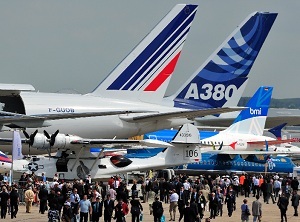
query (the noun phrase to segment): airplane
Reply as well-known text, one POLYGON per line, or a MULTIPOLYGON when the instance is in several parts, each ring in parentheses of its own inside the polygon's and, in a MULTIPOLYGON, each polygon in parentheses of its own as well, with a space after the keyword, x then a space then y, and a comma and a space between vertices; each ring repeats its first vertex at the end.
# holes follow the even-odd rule
POLYGON ((228 155, 221 155, 210 153, 203 153, 201 162, 179 166, 176 170, 178 173, 183 172, 189 173, 190 176, 194 174, 199 175, 200 172, 222 173, 226 172, 227 174, 234 173, 242 174, 243 172, 252 173, 292 173, 295 166, 296 166, 290 158, 281 156, 267 158, 267 161, 264 157, 260 160, 256 158, 256 160, 245 158, 247 159, 243 159, 240 155, 236 155, 233 159, 228 155))
POLYGON ((0 173, 4 173, 9 172, 10 169, 11 171, 11 166, 12 160, 5 154, 1 151, 0 152, 0 173))
POLYGON ((106 156, 101 152, 96 156, 90 152, 88 146, 78 155, 76 149, 59 150, 55 156, 48 157, 46 156, 40 156, 34 157, 29 160, 23 159, 14 161, 14 172, 34 172, 38 175, 44 172, 46 176, 51 176, 58 173, 62 179, 72 180, 75 178, 85 179, 90 174, 92 178, 109 178, 113 175, 117 175, 131 171, 136 170, 142 171, 150 169, 159 169, 200 161, 201 155, 199 147, 200 140, 197 128, 191 124, 184 124, 175 136, 170 143, 164 143, 164 148, 155 155, 147 158, 129 158, 123 155, 117 154, 106 156))
MULTIPOLYGON (((236 155, 233 159, 232 156, 223 154, 221 155, 213 153, 207 152, 203 152, 203 148, 201 151, 201 160, 198 162, 186 164, 173 168, 178 173, 186 173, 189 175, 198 175, 202 173, 207 173, 207 172, 216 174, 219 173, 224 173, 228 174, 233 173, 238 173, 242 174, 243 172, 252 173, 292 173, 295 166, 296 166, 291 159, 283 156, 272 157, 264 155, 257 156, 253 155, 248 157, 244 160, 240 155, 236 155)), ((162 148, 154 148, 150 149, 128 149, 126 157, 129 158, 149 158, 149 156, 153 156, 160 152, 161 152, 162 148)))
MULTIPOLYGON (((270 155, 274 151, 268 150, 263 151, 262 148, 268 143, 267 145, 272 145, 285 143, 290 141, 289 139, 283 140, 263 135, 264 126, 268 111, 273 87, 265 86, 261 86, 247 104, 247 109, 242 110, 231 126, 224 130, 219 132, 206 132, 200 131, 201 147, 203 148, 203 152, 211 152, 229 154, 253 154, 254 151, 268 152, 270 155)), ((168 130, 145 134, 144 139, 148 138, 168 141, 168 137, 174 132, 168 130)), ((299 152, 300 149, 292 151, 299 152)), ((276 153, 280 154, 279 149, 276 153)))
MULTIPOLYGON (((56 139, 58 135, 77 135, 83 138, 127 138, 160 129, 169 128, 182 125, 197 116, 212 115, 230 111, 242 110, 242 107, 231 107, 232 103, 236 105, 247 83, 248 75, 261 48, 277 16, 277 13, 261 12, 254 12, 248 16, 207 60, 174 95, 163 98, 166 89, 197 9, 196 5, 179 4, 175 6, 171 11, 110 74, 97 88, 90 93, 83 95, 34 92, 30 86, 6 85, 0 84, 0 102, 4 104, 2 114, 7 116, 0 118, 1 126, 6 127, 28 128, 26 136, 32 147, 39 147, 48 142, 48 147, 61 146, 60 141, 56 139), (103 115, 83 118, 75 118, 77 113, 89 115, 89 112, 104 113, 103 115), (40 128, 48 131, 43 134, 29 128, 40 128), (104 115, 114 111, 121 113, 108 116, 104 115), (48 132, 53 133, 50 140, 48 132), (60 119, 63 115, 67 119, 60 119)), ((2 150, 10 153, 10 147, 3 146, 2 150)))
MULTIPOLYGON (((296 126, 300 125, 300 113, 299 109, 276 108, 275 108, 270 108, 266 122, 266 128, 271 128, 276 126, 284 122, 288 124, 288 126, 296 126)), ((239 112, 229 112, 231 113, 227 113, 221 114, 217 116, 207 116, 203 117, 195 118, 195 125, 196 125, 200 128, 208 128, 208 126, 211 128, 215 128, 228 127, 233 121, 237 116, 239 112)))

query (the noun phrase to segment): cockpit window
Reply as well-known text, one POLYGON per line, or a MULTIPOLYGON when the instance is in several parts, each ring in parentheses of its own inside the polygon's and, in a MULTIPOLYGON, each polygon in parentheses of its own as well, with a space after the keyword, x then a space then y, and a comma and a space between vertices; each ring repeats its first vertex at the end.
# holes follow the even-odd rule
POLYGON ((117 156, 112 156, 110 159, 111 163, 117 167, 125 167, 131 164, 132 162, 131 160, 121 155, 115 155, 117 156))

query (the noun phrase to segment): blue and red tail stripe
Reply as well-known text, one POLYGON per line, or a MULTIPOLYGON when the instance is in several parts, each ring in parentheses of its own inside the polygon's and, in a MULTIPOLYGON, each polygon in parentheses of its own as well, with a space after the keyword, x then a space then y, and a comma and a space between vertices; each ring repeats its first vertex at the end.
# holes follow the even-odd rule
POLYGON ((197 9, 197 5, 188 5, 181 10, 181 11, 143 51, 137 57, 118 77, 106 90, 133 90, 140 89, 141 84, 143 84, 143 80, 151 75, 152 71, 158 69, 162 61, 166 60, 170 55, 176 56, 178 55, 174 55, 179 46, 178 44, 183 44, 179 41, 186 36, 195 15, 197 9))

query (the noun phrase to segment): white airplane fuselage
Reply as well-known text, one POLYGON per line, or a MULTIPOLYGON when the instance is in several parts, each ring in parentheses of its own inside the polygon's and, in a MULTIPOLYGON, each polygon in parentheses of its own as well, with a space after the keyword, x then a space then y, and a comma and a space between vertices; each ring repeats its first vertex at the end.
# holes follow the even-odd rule
POLYGON ((220 132, 220 133, 214 136, 204 139, 201 140, 201 145, 204 151, 208 149, 212 150, 212 143, 215 147, 215 149, 219 149, 222 143, 222 147, 221 150, 224 151, 234 151, 232 150, 239 151, 261 149, 265 144, 262 145, 260 144, 255 145, 251 144, 250 146, 249 142, 264 141, 271 141, 275 140, 274 138, 265 136, 255 135, 250 134, 234 133, 224 133, 220 132))
MULTIPOLYGON (((27 128, 26 130, 29 134, 33 132, 37 129, 42 134, 44 129, 50 134, 54 133, 58 129, 60 133, 77 135, 83 138, 87 138, 94 139, 98 138, 109 139, 115 138, 125 139, 134 136, 161 129, 179 126, 190 121, 185 118, 178 118, 138 122, 131 122, 121 118, 128 118, 140 115, 145 115, 153 113, 164 113, 177 111, 186 109, 174 108, 166 103, 163 105, 148 103, 140 101, 119 100, 115 99, 103 98, 97 96, 73 94, 43 93, 38 92, 21 92, 18 107, 22 106, 25 115, 45 114, 74 113, 97 112, 106 112, 118 110, 133 110, 137 111, 141 110, 141 113, 137 113, 80 118, 71 119, 48 120, 42 123, 40 127, 27 128)), ((2 132, 0 138, 11 138, 11 132, 2 132)), ((4 145, 0 149, 4 152, 11 152, 11 146, 4 145)), ((37 151, 31 148, 31 154, 46 153, 45 151, 37 151)), ((28 149, 24 149, 24 154, 27 154, 28 149)))
MULTIPOLYGON (((119 110, 141 110, 141 116, 152 112, 161 113, 183 110, 183 109, 176 108, 155 104, 147 103, 139 101, 119 100, 86 95, 69 94, 35 93, 30 92, 28 93, 21 93, 21 97, 23 101, 26 115, 43 114, 75 113, 92 112, 101 112, 119 110)), ((138 116, 139 114, 133 113, 135 114, 127 114, 107 116, 92 117, 72 119, 54 120, 49 121, 50 126, 41 130, 47 130, 49 133, 54 132, 59 129, 61 133, 66 133, 88 138, 111 138, 115 137, 120 138, 126 138, 159 129, 167 128, 181 125, 188 121, 185 118, 174 120, 155 121, 134 123, 122 120, 122 117, 138 116)))
MULTIPOLYGON (((152 169, 162 169, 174 166, 178 166, 184 164, 197 162, 201 160, 201 155, 199 147, 192 145, 178 145, 175 147, 168 148, 162 152, 160 152, 156 155, 148 158, 132 158, 124 160, 125 165, 118 165, 122 158, 121 158, 114 161, 110 158, 118 156, 110 156, 97 159, 95 154, 91 154, 87 148, 81 153, 79 158, 76 161, 76 155, 70 154, 66 159, 64 167, 64 171, 59 169, 58 164, 58 157, 53 158, 53 157, 40 156, 32 163, 36 163, 37 168, 34 174, 39 175, 44 172, 47 177, 51 177, 56 173, 60 174, 65 179, 71 180, 75 178, 79 178, 84 179, 89 173, 93 179, 102 178, 109 178, 113 175, 117 175, 124 174, 131 171, 144 171, 152 169)), ((24 172, 31 173, 27 165, 32 161, 25 160, 16 160, 14 163, 14 171, 19 172, 24 172)))

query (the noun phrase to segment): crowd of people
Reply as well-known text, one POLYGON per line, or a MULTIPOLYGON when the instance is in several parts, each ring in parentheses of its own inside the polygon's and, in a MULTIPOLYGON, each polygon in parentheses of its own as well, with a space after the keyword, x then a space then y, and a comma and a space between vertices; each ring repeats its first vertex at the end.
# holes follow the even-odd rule
POLYGON ((168 180, 161 178, 139 178, 133 182, 133 186, 128 190, 125 182, 119 177, 111 177, 106 184, 101 181, 94 181, 89 177, 85 180, 64 181, 59 179, 57 175, 53 176, 53 181, 48 182, 46 176, 38 177, 33 173, 29 174, 23 173, 18 183, 9 184, 8 180, 2 180, 2 190, 0 194, 1 218, 5 219, 8 213, 12 219, 17 217, 19 203, 25 203, 26 213, 32 213, 32 205, 38 206, 40 215, 47 213, 48 221, 87 221, 98 222, 102 216, 105 222, 113 220, 117 222, 126 222, 126 215, 130 213, 132 222, 140 222, 143 217, 143 206, 140 201, 149 204, 149 211, 155 222, 165 221, 168 213, 170 221, 199 222, 203 220, 209 221, 217 217, 222 217, 226 208, 227 214, 230 218, 239 207, 241 214, 241 221, 249 221, 249 216, 253 215, 253 221, 260 221, 263 215, 262 202, 269 204, 271 199, 273 204, 277 204, 281 214, 281 221, 287 221, 286 214, 290 201, 294 211, 294 216, 298 216, 299 197, 298 188, 299 184, 298 180, 285 177, 281 178, 278 174, 265 176, 244 174, 239 175, 209 176, 201 175, 195 179, 190 179, 185 173, 168 180), (236 199, 239 195, 244 197, 242 205, 237 208, 236 199), (256 199, 249 208, 248 200, 251 194, 256 199), (142 196, 138 196, 137 184, 140 184, 142 196), (164 214, 164 207, 167 203, 169 212, 164 214))

